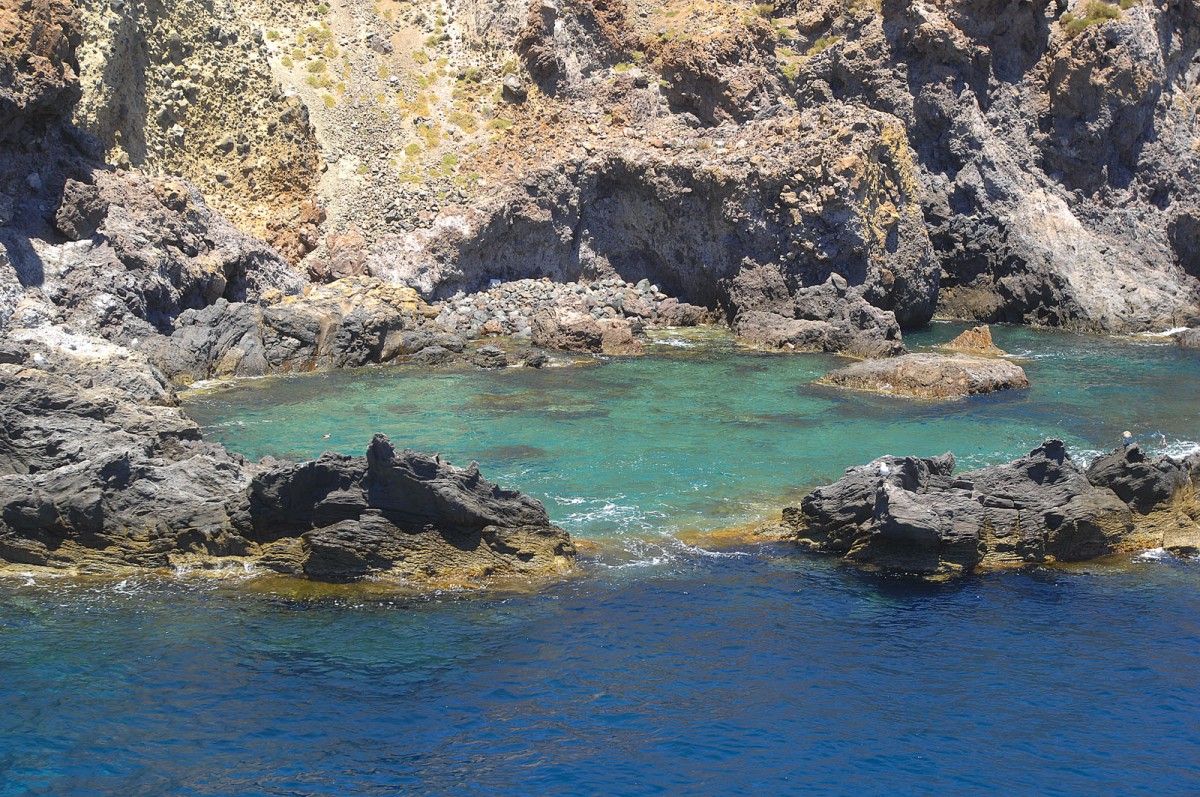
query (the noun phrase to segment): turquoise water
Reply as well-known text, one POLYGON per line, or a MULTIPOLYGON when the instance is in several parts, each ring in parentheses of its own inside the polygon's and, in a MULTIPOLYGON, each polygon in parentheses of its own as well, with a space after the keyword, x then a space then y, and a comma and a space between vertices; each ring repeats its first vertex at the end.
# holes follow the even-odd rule
MULTIPOLYGON (((1200 438, 1196 352, 1004 328, 996 342, 1021 355, 1035 387, 1024 393, 944 404, 924 404, 817 388, 810 381, 838 361, 823 357, 780 357, 735 351, 726 340, 690 347, 663 345, 652 357, 575 370, 422 373, 401 368, 243 383, 226 392, 197 394, 188 405, 210 435, 247 454, 312 455, 327 447, 357 453, 376 430, 414 448, 435 449, 545 499, 555 519, 602 550, 572 579, 523 594, 441 594, 414 600, 372 590, 304 588, 272 580, 127 579, 119 582, 31 577, 0 582, 0 795, 364 795, 929 794, 1184 795, 1200 793, 1200 563, 1157 554, 1127 557, 1116 563, 992 574, 945 586, 870 576, 780 544, 698 548, 690 533, 763 519, 784 499, 881 453, 956 453, 969 465, 1011 458, 1056 433, 1081 451, 1108 448, 1125 428, 1181 451, 1200 438)), ((909 342, 925 346, 952 336, 958 327, 940 324, 909 342)))
MULTIPOLYGON (((1174 449, 1186 449, 1200 438, 1200 401, 1195 400, 1200 354, 1171 346, 1147 345, 1013 328, 997 330, 997 343, 1020 358, 1034 385, 1031 390, 950 402, 922 402, 816 386, 812 381, 845 362, 833 356, 764 354, 739 348, 728 337, 664 335, 650 357, 615 360, 587 368, 428 371, 402 367, 247 381, 223 392, 195 394, 187 406, 209 437, 249 456, 314 457, 326 449, 361 454, 374 431, 387 433, 398 446, 442 453, 461 466, 477 459, 487 477, 526 491, 545 502, 554 520, 579 537, 613 542, 638 557, 678 546, 677 537, 762 520, 812 487, 839 477, 846 466, 864 463, 884 453, 930 455, 954 450, 963 468, 1010 460, 1032 449, 1047 436, 1064 437, 1083 457, 1115 446, 1128 428, 1156 447, 1164 434, 1174 449)), ((953 338, 962 326, 941 324, 908 339, 915 349, 953 338)))

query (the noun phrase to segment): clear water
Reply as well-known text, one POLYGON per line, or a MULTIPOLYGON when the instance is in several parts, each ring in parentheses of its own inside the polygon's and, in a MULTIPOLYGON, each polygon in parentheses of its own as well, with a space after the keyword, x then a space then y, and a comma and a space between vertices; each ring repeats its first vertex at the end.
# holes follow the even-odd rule
MULTIPOLYGON (((1041 568, 932 587, 871 576, 778 545, 704 549, 692 534, 762 519, 783 500, 881 453, 958 453, 966 466, 1011 458, 1053 433, 1082 451, 1109 448, 1125 428, 1180 450, 1200 439, 1199 356, 1171 348, 1006 328, 996 342, 1022 355, 1035 387, 1024 393, 937 405, 831 391, 809 384, 836 360, 740 353, 721 340, 582 370, 422 373, 401 368, 253 382, 193 397, 189 407, 213 437, 250 455, 360 451, 374 430, 415 448, 435 449, 543 498, 556 520, 602 549, 574 579, 522 594, 447 594, 408 600, 370 589, 303 587, 271 580, 0 581, 0 795, 771 794, 1196 794, 1200 788, 1200 563, 1152 554, 1070 569, 1041 568)), ((959 328, 941 324, 909 341, 924 346, 952 336, 959 328)))

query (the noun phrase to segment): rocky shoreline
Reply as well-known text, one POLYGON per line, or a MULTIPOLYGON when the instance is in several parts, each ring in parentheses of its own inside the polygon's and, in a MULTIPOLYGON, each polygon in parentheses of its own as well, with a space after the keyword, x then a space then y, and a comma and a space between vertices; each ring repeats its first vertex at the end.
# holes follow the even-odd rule
POLYGON ((843 479, 810 492, 798 506, 783 509, 783 533, 806 548, 876 570, 934 580, 958 577, 982 570, 1046 563, 1088 561, 1121 552, 1160 548, 1188 554, 1200 552, 1200 453, 1181 459, 1162 455, 1149 459, 1137 444, 1100 456, 1085 469, 1071 458, 1061 440, 1049 440, 1014 462, 955 474, 955 458, 951 452, 937 458, 882 457, 865 465, 848 468, 843 479))
MULTIPOLYGON (((108 146, 71 122, 81 96, 81 16, 66 0, 29 0, 0 9, 0 494, 0 559, 17 565, 95 572, 252 562, 278 572, 331 581, 380 576, 420 584, 508 575, 554 578, 570 567, 575 547, 535 501, 487 482, 474 468, 459 469, 375 437, 364 457, 330 455, 305 463, 252 462, 208 442, 179 408, 175 389, 202 380, 405 362, 430 366, 462 360, 484 368, 545 365, 548 350, 616 356, 640 355, 646 327, 726 323, 745 344, 776 352, 830 352, 869 360, 849 372, 874 372, 877 387, 905 369, 921 390, 957 380, 963 393, 1020 384, 1025 374, 1008 361, 908 354, 901 328, 926 322, 940 305, 968 316, 1038 322, 1109 331, 1196 325, 1195 208, 1155 188, 1145 211, 1148 247, 1132 254, 1107 215, 1086 231, 1056 187, 1022 167, 969 163, 956 154, 952 188, 942 153, 908 137, 940 113, 957 119, 960 101, 922 85, 921 120, 889 101, 890 112, 833 101, 832 91, 878 59, 864 48, 892 35, 865 15, 850 44, 806 61, 812 95, 758 74, 771 103, 760 108, 734 97, 723 58, 700 65, 658 42, 653 49, 670 82, 625 74, 604 102, 662 128, 663 138, 586 126, 587 136, 554 153, 505 138, 478 157, 528 164, 466 206, 440 208, 417 229, 367 242, 348 234, 320 246, 325 209, 310 199, 256 223, 270 231, 273 246, 234 227, 182 174, 132 170, 128 152, 107 165, 108 146)), ((865 561, 886 561, 902 539, 919 544, 899 556, 918 572, 942 575, 994 561, 1060 560, 1132 545, 1141 527, 1121 494, 1137 479, 1124 471, 1099 487, 1049 443, 1023 462, 955 481, 946 460, 887 460, 911 473, 911 483, 862 477, 851 501, 841 488, 787 516, 812 531, 811 545, 865 561), (1006 483, 1024 484, 1034 468, 1053 471, 1065 487, 1053 494, 1030 493, 1041 526, 988 519, 976 529, 944 520, 980 505, 1017 512, 1006 483), (1008 542, 992 547, 978 535, 1003 521, 1008 542), (870 515, 844 528, 828 519, 869 507, 870 515), (1074 509, 1068 518, 1047 507, 1060 500, 1074 509)), ((286 182, 289 157, 310 191, 318 171, 307 111, 299 99, 272 96, 255 114, 281 113, 262 128, 291 142, 258 154, 262 142, 215 138, 212 146, 242 165, 224 178, 258 200, 286 182)), ((531 83, 513 105, 530 101, 526 123, 561 113, 550 101, 594 91, 560 56, 575 47, 605 76, 620 64, 601 51, 626 44, 584 44, 573 26, 558 40, 537 14, 512 41, 531 83)), ((919 66, 945 55, 982 64, 986 31, 941 38, 954 24, 940 13, 911 11, 896 44, 919 66)), ((156 74, 174 76, 150 149, 186 148, 188 132, 179 123, 203 87, 180 74, 183 39, 162 48, 156 74)), ((1177 29, 1180 13, 1139 10, 1107 31, 1126 57, 1140 32, 1177 29)), ((1042 143, 1083 216, 1085 176, 1061 149, 1042 143)), ((206 27, 204 51, 238 46, 238 58, 252 64, 262 43, 206 27)), ((1073 142, 1092 140, 1080 110, 1045 120, 1073 142)), ((596 9, 542 4, 545 13, 577 24, 596 9)), ((1169 165, 1191 157, 1163 138, 1149 156, 1169 165)), ((632 21, 614 11, 612 35, 632 42, 632 21)), ((1067 76, 1083 70, 1074 46, 1063 43, 1067 76)), ((1142 127, 1118 113, 1127 151, 1142 127)), ((1148 475, 1185 467, 1152 461, 1148 475)), ((1177 336, 1180 345, 1195 345, 1194 328, 1177 336)), ((1156 493, 1147 518, 1167 507, 1156 493)), ((754 46, 745 52, 761 67, 765 56, 754 46)), ((997 133, 981 137, 1007 151, 997 133)), ((725 21, 750 30, 741 15, 725 21)))

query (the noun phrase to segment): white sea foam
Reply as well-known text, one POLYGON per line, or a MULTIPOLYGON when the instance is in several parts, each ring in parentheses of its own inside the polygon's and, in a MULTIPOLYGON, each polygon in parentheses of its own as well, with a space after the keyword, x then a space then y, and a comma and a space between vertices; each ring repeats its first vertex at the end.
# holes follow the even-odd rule
POLYGON ((1156 449, 1155 453, 1165 454, 1174 458, 1183 458, 1200 452, 1200 442, 1188 440, 1180 440, 1167 440, 1166 445, 1156 449))
POLYGON ((1135 557, 1136 560, 1151 561, 1161 561, 1173 558, 1173 554, 1161 547, 1148 550, 1135 557))
POLYGON ((661 345, 679 348, 693 348, 697 347, 697 343, 680 338, 661 338, 651 341, 655 345, 661 345))

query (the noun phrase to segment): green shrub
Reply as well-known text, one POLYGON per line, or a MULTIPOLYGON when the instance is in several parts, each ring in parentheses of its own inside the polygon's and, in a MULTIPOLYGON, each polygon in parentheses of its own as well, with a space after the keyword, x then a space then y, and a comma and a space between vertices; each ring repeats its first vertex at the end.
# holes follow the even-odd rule
POLYGON ((808 49, 805 55, 813 56, 825 51, 840 41, 841 36, 827 36, 817 39, 808 49))
POLYGON ((1076 37, 1090 26, 1121 18, 1122 14, 1120 8, 1102 0, 1089 0, 1085 8, 1084 16, 1077 17, 1071 12, 1065 13, 1058 19, 1065 35, 1069 38, 1076 37))

